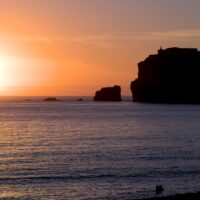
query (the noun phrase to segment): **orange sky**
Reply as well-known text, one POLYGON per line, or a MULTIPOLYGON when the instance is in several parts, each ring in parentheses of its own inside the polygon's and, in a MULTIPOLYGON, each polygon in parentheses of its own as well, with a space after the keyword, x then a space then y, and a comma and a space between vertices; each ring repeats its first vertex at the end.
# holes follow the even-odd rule
POLYGON ((200 16, 199 11, 200 5, 199 1, 193 0, 189 1, 183 0, 166 1, 154 0, 145 1, 131 0, 55 0, 0 0, 0 95, 13 96, 45 96, 49 95, 74 96, 92 96, 98 88, 105 86, 111 86, 117 84, 121 85, 123 90, 122 95, 130 95, 129 85, 132 80, 137 77, 137 63, 142 60, 150 53, 155 53, 160 46, 167 47, 173 46, 188 47, 200 47, 200 29, 198 20, 200 16))

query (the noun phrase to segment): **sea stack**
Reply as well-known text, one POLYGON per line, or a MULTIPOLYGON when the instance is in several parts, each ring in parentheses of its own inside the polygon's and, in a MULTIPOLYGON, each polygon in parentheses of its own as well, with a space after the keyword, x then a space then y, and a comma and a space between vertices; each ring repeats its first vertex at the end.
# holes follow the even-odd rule
POLYGON ((99 91, 96 92, 94 99, 94 101, 119 101, 123 100, 121 98, 121 87, 116 85, 113 87, 107 87, 103 88, 99 91))
POLYGON ((164 103, 200 103, 200 53, 197 49, 193 48, 169 48, 164 50, 160 49, 156 55, 151 55, 143 61, 138 64, 138 78, 131 83, 131 89, 133 97, 133 101, 141 102, 164 103))

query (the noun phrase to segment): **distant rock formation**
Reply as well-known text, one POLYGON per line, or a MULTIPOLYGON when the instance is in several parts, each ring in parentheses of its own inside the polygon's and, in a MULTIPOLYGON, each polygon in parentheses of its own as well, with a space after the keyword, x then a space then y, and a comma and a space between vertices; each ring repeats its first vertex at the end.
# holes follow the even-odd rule
POLYGON ((151 55, 143 61, 138 64, 138 78, 131 83, 131 89, 133 96, 134 101, 142 102, 163 103, 200 103, 200 53, 197 49, 189 48, 169 48, 164 50, 160 49, 156 55, 151 55))
POLYGON ((49 98, 44 99, 44 101, 62 101, 57 99, 58 98, 51 97, 49 98))
POLYGON ((96 92, 94 99, 94 101, 119 101, 123 100, 121 98, 121 87, 116 85, 117 86, 111 87, 107 87, 103 88, 99 91, 96 92))

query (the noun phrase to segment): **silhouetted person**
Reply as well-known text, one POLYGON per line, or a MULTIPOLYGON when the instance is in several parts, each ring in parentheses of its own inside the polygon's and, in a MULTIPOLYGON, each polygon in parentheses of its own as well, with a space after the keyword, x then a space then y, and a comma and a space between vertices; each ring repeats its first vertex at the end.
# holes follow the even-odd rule
POLYGON ((156 185, 156 194, 159 194, 163 192, 164 190, 163 186, 161 185, 156 185))

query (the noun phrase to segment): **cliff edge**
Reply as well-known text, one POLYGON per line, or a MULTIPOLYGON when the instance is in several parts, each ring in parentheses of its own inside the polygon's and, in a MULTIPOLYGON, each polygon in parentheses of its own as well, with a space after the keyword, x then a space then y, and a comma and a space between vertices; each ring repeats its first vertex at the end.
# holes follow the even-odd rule
POLYGON ((151 55, 143 61, 138 64, 138 78, 131 83, 131 89, 133 97, 133 101, 143 102, 162 103, 200 103, 200 53, 197 49, 191 48, 178 48, 169 48, 164 50, 160 49, 156 55, 151 55))

